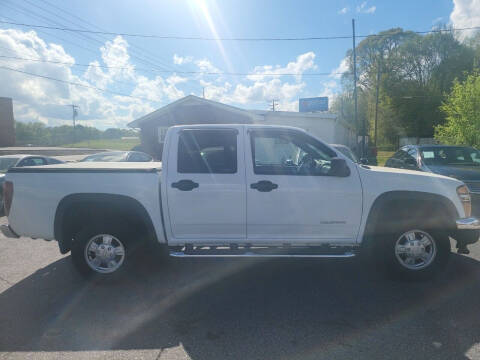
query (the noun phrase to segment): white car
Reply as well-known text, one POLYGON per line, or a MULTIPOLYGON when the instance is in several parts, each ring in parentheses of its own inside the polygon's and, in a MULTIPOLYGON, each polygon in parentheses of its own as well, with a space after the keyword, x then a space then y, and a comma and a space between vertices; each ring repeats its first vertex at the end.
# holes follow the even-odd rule
POLYGON ((361 165, 355 163, 320 140, 297 128, 253 125, 199 125, 171 127, 167 132, 162 162, 136 163, 88 162, 36 167, 13 168, 6 174, 5 191, 5 204, 9 225, 1 228, 10 237, 25 236, 58 241, 61 253, 72 252, 73 263, 83 274, 107 277, 122 271, 142 239, 167 246, 172 257, 287 257, 344 258, 371 253, 393 273, 413 278, 429 277, 445 266, 450 252, 449 235, 458 241, 461 249, 479 239, 480 220, 470 217, 471 205, 468 189, 461 181, 436 174, 361 165))

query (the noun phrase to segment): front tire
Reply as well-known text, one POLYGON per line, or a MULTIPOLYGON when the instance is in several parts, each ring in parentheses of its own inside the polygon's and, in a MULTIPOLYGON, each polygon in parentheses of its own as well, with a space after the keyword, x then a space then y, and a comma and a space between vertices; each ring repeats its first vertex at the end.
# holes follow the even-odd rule
POLYGON ((393 277, 414 280, 424 280, 429 279, 435 276, 446 267, 450 253, 450 243, 448 235, 441 231, 425 230, 418 226, 408 226, 390 235, 382 241, 381 252, 381 256, 384 260, 388 270, 393 277))
POLYGON ((73 263, 77 270, 84 276, 88 278, 95 276, 103 278, 110 278, 121 272, 126 266, 130 259, 131 249, 128 243, 128 234, 125 230, 121 230, 106 226, 94 226, 94 227, 82 229, 75 237, 72 243, 71 254, 73 263))

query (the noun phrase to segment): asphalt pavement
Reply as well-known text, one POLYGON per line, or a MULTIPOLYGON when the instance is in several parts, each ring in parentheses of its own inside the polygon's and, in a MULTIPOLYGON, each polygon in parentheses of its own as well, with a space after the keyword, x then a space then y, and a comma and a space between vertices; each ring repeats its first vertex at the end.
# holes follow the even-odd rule
POLYGON ((391 281, 382 274, 355 261, 208 259, 166 259, 142 253, 125 276, 110 282, 86 281, 75 272, 69 255, 61 256, 56 242, 27 239, 7 239, 0 235, 0 359, 53 359, 62 358, 103 359, 320 359, 480 359, 480 245, 473 245, 469 256, 453 254, 447 270, 437 279, 427 282, 409 282, 391 281))

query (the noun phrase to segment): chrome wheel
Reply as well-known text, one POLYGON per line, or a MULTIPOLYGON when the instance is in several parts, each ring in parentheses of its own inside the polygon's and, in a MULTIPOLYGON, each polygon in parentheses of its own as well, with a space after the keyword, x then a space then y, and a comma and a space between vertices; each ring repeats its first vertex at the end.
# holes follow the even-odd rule
POLYGON ((437 251, 434 239, 426 232, 419 230, 413 230, 406 232, 399 237, 395 244, 395 255, 400 264, 410 270, 419 270, 428 267, 434 259, 437 251))
POLYGON ((125 258, 125 249, 121 241, 117 238, 108 234, 99 234, 91 238, 87 243, 85 250, 85 259, 89 267, 93 270, 100 273, 111 273, 117 270, 122 264, 125 258))

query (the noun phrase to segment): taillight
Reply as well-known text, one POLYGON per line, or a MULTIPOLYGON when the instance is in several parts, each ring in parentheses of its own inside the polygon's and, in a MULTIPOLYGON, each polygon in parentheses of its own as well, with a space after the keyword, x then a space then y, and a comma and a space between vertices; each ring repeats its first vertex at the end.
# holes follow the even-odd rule
POLYGON ((5 215, 8 216, 9 214, 12 202, 14 189, 13 182, 7 181, 6 180, 3 184, 3 198, 5 215))

